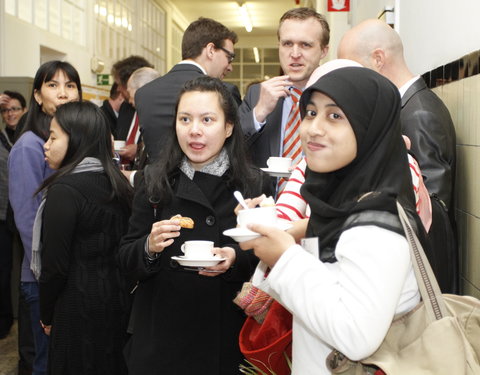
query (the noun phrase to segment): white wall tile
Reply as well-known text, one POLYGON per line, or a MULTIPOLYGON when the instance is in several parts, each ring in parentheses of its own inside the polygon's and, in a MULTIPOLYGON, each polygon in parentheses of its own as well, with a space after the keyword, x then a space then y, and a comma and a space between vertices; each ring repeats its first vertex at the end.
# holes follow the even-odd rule
POLYGON ((471 215, 468 215, 467 220, 467 243, 462 256, 464 274, 463 275, 471 284, 480 289, 480 219, 471 215))

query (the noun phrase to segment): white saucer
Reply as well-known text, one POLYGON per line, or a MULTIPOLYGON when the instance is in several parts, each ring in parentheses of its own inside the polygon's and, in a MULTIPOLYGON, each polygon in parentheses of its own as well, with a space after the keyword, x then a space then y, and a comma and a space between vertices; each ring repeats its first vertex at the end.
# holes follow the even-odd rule
MULTIPOLYGON (((261 236, 261 235, 248 229, 239 227, 230 229, 224 231, 223 234, 232 238, 237 242, 243 242, 247 241, 252 240, 261 236)), ((280 221, 275 228, 285 230, 291 229, 292 225, 290 222, 280 221)))
POLYGON ((222 261, 226 260, 226 258, 214 257, 216 258, 208 259, 197 259, 187 258, 184 256, 173 256, 170 258, 176 261, 180 264, 180 265, 190 267, 207 267, 214 266, 221 262, 222 261))
POLYGON ((289 178, 292 172, 288 171, 280 171, 272 170, 268 168, 259 168, 265 172, 267 172, 270 176, 277 177, 285 178, 289 178))

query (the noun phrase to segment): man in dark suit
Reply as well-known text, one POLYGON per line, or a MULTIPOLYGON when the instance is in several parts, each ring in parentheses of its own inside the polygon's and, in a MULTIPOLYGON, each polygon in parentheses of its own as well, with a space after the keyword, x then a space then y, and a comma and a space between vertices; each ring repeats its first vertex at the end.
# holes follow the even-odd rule
MULTIPOLYGON (((150 160, 157 158, 160 154, 162 147, 170 134, 170 130, 174 122, 175 106, 177 98, 184 83, 201 75, 207 75, 221 79, 232 70, 232 62, 235 56, 234 51, 234 45, 237 41, 237 35, 223 25, 216 21, 208 18, 200 18, 188 26, 183 36, 182 43, 182 61, 174 66, 168 73, 138 89, 135 95, 135 103, 138 115, 145 148, 150 160)), ((234 89, 239 98, 238 88, 232 85, 226 85, 230 90, 234 89)))
POLYGON ((432 223, 427 238, 432 251, 429 260, 443 292, 452 293, 458 292, 458 256, 455 232, 454 203, 455 170, 456 156, 456 136, 454 126, 448 110, 439 97, 428 88, 421 77, 413 75, 405 62, 402 42, 398 34, 383 21, 372 19, 363 22, 348 31, 343 37, 338 48, 338 57, 354 60, 366 67, 374 70, 391 80, 398 88, 402 97, 401 122, 403 134, 409 137, 411 142, 411 151, 417 160, 424 178, 424 182, 431 196, 432 214, 432 223))
POLYGON ((117 83, 114 83, 111 88, 109 98, 104 100, 102 105, 100 108, 104 113, 107 121, 113 135, 115 133, 117 124, 117 119, 119 115, 120 106, 121 106, 124 100, 123 96, 118 89, 117 83))
POLYGON ((271 156, 282 156, 283 149, 282 145, 285 125, 293 103, 289 93, 292 87, 303 90, 311 74, 319 66, 320 60, 328 53, 329 33, 329 26, 324 17, 311 8, 296 8, 288 11, 281 17, 278 30, 279 50, 279 59, 284 75, 272 78, 259 84, 252 85, 247 92, 239 111, 242 128, 246 137, 252 160, 257 167, 266 167, 266 160, 271 156))
POLYGON ((366 67, 374 70, 388 78, 399 88, 402 99, 401 121, 403 134, 409 137, 412 145, 411 150, 419 163, 424 179, 425 184, 429 192, 438 195, 448 208, 453 212, 453 194, 455 177, 456 143, 455 129, 448 109, 437 95, 427 88, 422 78, 411 73, 404 59, 402 42, 399 36, 389 25, 379 20, 367 20, 349 30, 343 37, 338 48, 338 57, 354 60, 366 67))
MULTIPOLYGON (((131 105, 127 84, 130 77, 135 70, 145 67, 154 68, 145 58, 141 56, 133 55, 118 61, 112 66, 112 75, 124 100, 120 107, 115 131, 112 134, 116 140, 126 140, 130 130, 133 125, 133 121, 135 113, 135 108, 131 105)), ((137 144, 131 144, 127 146, 119 153, 122 158, 126 160, 134 160, 137 150, 137 144)))
POLYGON ((120 107, 117 122, 117 126, 114 135, 115 139, 122 140, 126 140, 127 135, 136 109, 129 103, 129 94, 127 88, 127 84, 128 80, 134 71, 143 67, 147 67, 154 68, 146 59, 141 56, 132 55, 113 64, 111 72, 114 80, 117 85, 120 92, 124 99, 124 101, 120 107))

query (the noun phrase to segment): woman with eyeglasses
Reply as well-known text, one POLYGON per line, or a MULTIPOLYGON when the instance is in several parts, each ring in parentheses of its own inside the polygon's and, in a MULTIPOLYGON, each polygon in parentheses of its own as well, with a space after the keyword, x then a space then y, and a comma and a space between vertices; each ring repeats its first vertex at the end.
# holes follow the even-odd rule
POLYGON ((16 126, 25 111, 26 104, 25 99, 20 93, 12 91, 5 91, 0 97, 0 113, 5 126, 0 133, 0 242, 3 246, 0 246, 0 339, 7 336, 13 323, 13 318, 11 298, 11 284, 10 280, 11 276, 12 260, 12 233, 9 228, 7 222, 8 194, 7 162, 9 153, 13 145, 16 126))

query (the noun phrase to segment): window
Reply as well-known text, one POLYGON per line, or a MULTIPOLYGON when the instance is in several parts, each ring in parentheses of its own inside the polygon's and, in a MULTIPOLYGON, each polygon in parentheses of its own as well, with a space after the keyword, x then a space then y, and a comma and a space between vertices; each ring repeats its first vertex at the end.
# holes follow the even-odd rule
POLYGON ((236 48, 235 51, 237 57, 234 61, 233 66, 233 71, 225 79, 225 81, 235 84, 239 89, 242 96, 246 93, 248 85, 255 82, 265 80, 279 75, 280 71, 280 66, 278 58, 278 48, 259 48, 258 51, 259 62, 255 62, 255 56, 253 48, 236 48))
POLYGON ((85 15, 86 7, 86 0, 5 0, 5 9, 6 13, 15 16, 24 21, 60 36, 65 39, 73 41, 83 46, 87 43, 85 39, 86 29, 85 15))
POLYGON ((94 11, 96 18, 96 38, 95 55, 115 62, 133 54, 143 55, 161 74, 165 73, 166 57, 166 18, 165 11, 152 0, 96 0, 94 7, 94 11))

